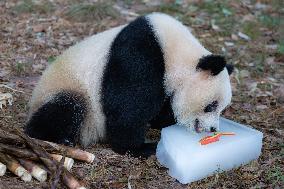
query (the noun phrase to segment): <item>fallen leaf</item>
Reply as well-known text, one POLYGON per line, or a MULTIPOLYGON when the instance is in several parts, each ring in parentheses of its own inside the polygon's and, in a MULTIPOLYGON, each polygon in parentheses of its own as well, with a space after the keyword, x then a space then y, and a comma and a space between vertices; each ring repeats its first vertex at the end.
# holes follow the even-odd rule
POLYGON ((256 108, 258 110, 263 110, 269 108, 265 105, 257 105, 256 108))
POLYGON ((224 42, 226 46, 230 47, 234 46, 234 43, 232 42, 224 42))
POLYGON ((250 41, 250 37, 247 35, 241 32, 238 32, 238 36, 243 39, 248 41, 249 39, 250 41))

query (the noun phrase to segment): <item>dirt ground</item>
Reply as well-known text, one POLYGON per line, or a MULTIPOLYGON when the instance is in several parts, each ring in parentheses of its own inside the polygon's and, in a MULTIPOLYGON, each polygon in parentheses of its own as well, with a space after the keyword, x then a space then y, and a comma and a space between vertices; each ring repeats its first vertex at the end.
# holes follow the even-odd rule
MULTIPOLYGON (((237 169, 215 175, 202 180, 186 185, 181 184, 167 174, 167 169, 161 166, 154 157, 144 160, 118 155, 111 151, 108 146, 98 145, 91 146, 88 150, 95 153, 97 158, 94 164, 76 163, 72 170, 84 184, 90 188, 219 188, 284 188, 284 30, 284 0, 224 0, 175 0, 133 1, 129 0, 119 1, 104 1, 90 0, 86 1, 72 0, 43 0, 39 1, 25 0, 0 0, 0 93, 10 93, 13 97, 14 104, 5 106, 0 111, 0 127, 23 127, 27 117, 29 98, 43 70, 65 49, 86 37, 112 27, 129 22, 138 16, 155 11, 167 13, 174 16, 191 28, 193 33, 200 39, 205 46, 213 52, 225 55, 228 61, 234 65, 236 69, 232 76, 233 93, 232 104, 223 112, 223 116, 241 123, 246 124, 264 133, 262 154, 259 159, 237 169)), ((26 184, 8 172, 5 176, 0 178, 0 188, 46 188, 48 184, 42 184, 36 181, 26 184)), ((153 138, 158 138, 159 134, 156 130, 150 133, 153 138)))

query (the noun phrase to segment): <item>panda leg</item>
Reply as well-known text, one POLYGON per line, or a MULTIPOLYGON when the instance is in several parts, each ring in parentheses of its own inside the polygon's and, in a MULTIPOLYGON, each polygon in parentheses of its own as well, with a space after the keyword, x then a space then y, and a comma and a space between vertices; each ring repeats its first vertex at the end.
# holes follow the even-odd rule
POLYGON ((33 114, 26 125, 25 132, 31 137, 58 143, 69 145, 73 145, 76 143, 77 137, 79 133, 80 127, 84 119, 86 111, 86 104, 85 100, 83 96, 73 92, 68 91, 64 91, 57 94, 49 101, 43 105, 35 112, 33 114))
POLYGON ((148 129, 145 124, 144 126, 136 123, 136 124, 113 125, 109 124, 108 127, 108 135, 109 141, 113 150, 117 153, 122 154, 128 153, 133 156, 136 157, 148 158, 151 155, 155 154, 156 148, 157 143, 145 143, 145 138, 146 130, 148 129))

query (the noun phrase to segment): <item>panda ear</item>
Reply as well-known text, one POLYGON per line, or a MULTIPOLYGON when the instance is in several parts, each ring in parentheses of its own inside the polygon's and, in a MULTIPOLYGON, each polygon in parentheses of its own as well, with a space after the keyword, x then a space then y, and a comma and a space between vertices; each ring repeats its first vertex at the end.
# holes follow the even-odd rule
POLYGON ((228 72, 229 75, 231 75, 234 70, 234 66, 230 64, 226 64, 226 68, 228 72))
POLYGON ((196 68, 198 70, 202 69, 200 70, 210 71, 213 76, 217 75, 225 68, 226 64, 225 58, 223 56, 217 55, 208 55, 203 57, 199 60, 199 61, 196 68))

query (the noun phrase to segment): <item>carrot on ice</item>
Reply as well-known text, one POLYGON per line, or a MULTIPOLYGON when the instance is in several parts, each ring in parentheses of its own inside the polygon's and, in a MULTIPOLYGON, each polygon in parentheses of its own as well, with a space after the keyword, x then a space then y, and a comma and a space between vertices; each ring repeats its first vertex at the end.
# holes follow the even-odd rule
POLYGON ((223 136, 230 136, 235 135, 234 133, 230 132, 221 132, 219 133, 213 133, 215 134, 211 136, 207 136, 201 139, 199 142, 201 145, 205 145, 215 142, 219 141, 220 137, 223 136))

